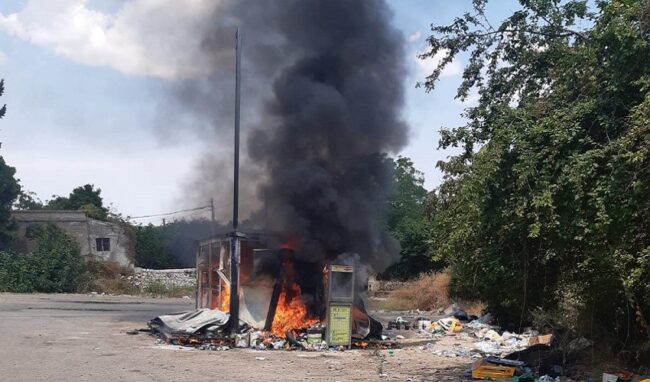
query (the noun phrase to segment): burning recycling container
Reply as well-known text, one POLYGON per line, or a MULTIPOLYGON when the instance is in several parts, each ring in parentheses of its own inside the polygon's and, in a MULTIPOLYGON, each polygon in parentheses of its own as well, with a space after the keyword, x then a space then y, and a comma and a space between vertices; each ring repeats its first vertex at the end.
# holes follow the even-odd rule
MULTIPOLYGON (((362 340, 372 336, 379 338, 381 334, 381 324, 369 317, 361 301, 355 293, 355 274, 353 265, 327 264, 305 260, 305 256, 298 257, 288 241, 275 249, 269 249, 265 243, 272 240, 259 236, 237 237, 240 252, 239 265, 239 280, 235 280, 238 289, 239 317, 244 327, 262 331, 278 338, 286 338, 288 343, 297 343, 302 337, 313 346, 319 338, 325 338, 328 345, 350 347, 353 339, 362 340)), ((232 237, 202 241, 197 252, 197 286, 196 305, 197 309, 217 310, 226 313, 230 310, 232 296, 230 292, 233 288, 231 262, 232 237)))
MULTIPOLYGON (((287 330, 307 328, 319 322, 322 315, 320 298, 323 294, 322 273, 321 268, 316 264, 300 261, 294 258, 292 249, 282 248, 274 251, 266 248, 259 236, 239 238, 240 251, 239 278, 236 282, 239 290, 239 318, 256 329, 269 331, 279 336, 284 336, 287 330)), ((197 308, 217 309, 228 313, 230 309, 232 283, 231 276, 231 238, 210 240, 200 243, 197 255, 197 308)))

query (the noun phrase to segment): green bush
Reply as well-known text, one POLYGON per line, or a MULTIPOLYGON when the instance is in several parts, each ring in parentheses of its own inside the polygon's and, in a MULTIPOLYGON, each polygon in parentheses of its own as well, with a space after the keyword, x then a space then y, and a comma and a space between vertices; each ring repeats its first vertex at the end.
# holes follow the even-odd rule
POLYGON ((36 292, 54 293, 59 292, 76 292, 84 272, 84 262, 80 254, 79 247, 75 241, 53 224, 45 226, 30 226, 26 234, 27 238, 38 241, 37 248, 31 253, 19 253, 11 251, 0 252, 0 291, 25 293, 36 292))

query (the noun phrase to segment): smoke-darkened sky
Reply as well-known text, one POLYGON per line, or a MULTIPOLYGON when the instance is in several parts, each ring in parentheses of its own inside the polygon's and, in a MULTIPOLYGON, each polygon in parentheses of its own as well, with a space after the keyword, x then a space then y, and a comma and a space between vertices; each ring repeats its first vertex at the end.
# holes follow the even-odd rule
MULTIPOLYGON (((137 216, 195 206, 202 195, 189 192, 196 189, 196 171, 212 167, 221 174, 228 161, 206 161, 206 153, 216 158, 226 157, 232 137, 226 133, 229 127, 225 122, 197 121, 194 111, 169 94, 179 94, 179 84, 204 81, 214 75, 215 67, 227 73, 232 64, 229 55, 204 55, 206 44, 221 44, 231 38, 225 32, 236 20, 213 21, 226 1, 196 0, 184 2, 169 0, 154 2, 139 0, 24 0, 3 2, 0 6, 0 77, 5 78, 6 94, 0 100, 8 105, 8 113, 0 123, 1 155, 15 167, 24 187, 47 199, 53 194, 65 194, 78 185, 92 183, 102 188, 105 199, 125 215, 137 216), (224 34, 216 34, 212 42, 198 37, 216 24, 224 25, 224 34)), ((389 23, 404 35, 404 72, 400 79, 405 89, 401 118, 411 127, 408 143, 397 151, 414 159, 416 166, 426 174, 426 187, 433 188, 441 179, 434 163, 450 154, 436 150, 439 127, 461 124, 460 113, 464 106, 453 99, 463 62, 454 62, 446 71, 437 91, 429 95, 413 86, 433 68, 433 62, 416 61, 415 54, 424 48, 429 23, 446 23, 470 7, 470 2, 393 0, 387 2, 394 16, 389 23)), ((252 106, 257 78, 269 75, 263 66, 244 65, 244 102, 248 107, 243 114, 242 129, 253 129, 261 123, 252 106)), ((253 50, 249 41, 243 52, 249 59, 257 54, 278 54, 280 62, 285 52, 253 50)), ((497 18, 515 5, 500 3, 492 12, 497 18)), ((253 192, 242 195, 242 208, 254 207, 253 192)), ((226 95, 214 108, 227 110, 231 99, 226 95)), ((229 211, 230 199, 216 200, 218 209, 229 211)), ((229 183, 229 179, 212 179, 216 186, 229 183)), ((266 27, 265 14, 252 15, 266 27)), ((222 85, 227 91, 230 84, 227 80, 222 85)), ((259 176, 251 169, 249 177, 259 176)))

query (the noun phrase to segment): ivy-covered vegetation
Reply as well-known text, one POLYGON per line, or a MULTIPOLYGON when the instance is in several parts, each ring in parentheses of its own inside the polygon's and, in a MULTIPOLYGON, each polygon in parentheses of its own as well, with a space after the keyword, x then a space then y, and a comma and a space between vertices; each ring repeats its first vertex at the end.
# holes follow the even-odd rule
POLYGON ((54 225, 44 225, 30 226, 26 233, 26 237, 37 242, 36 248, 33 252, 21 253, 9 251, 0 252, 0 291, 7 292, 76 292, 83 280, 84 274, 84 262, 81 256, 78 244, 62 230, 54 225))
POLYGON ((442 54, 445 58, 423 85, 432 91, 443 67, 458 56, 469 57, 457 95, 461 100, 478 91, 479 103, 466 111, 467 125, 442 131, 441 147, 463 147, 463 153, 439 164, 446 178, 430 200, 431 243, 435 258, 446 259, 451 266, 453 291, 465 297, 482 299, 503 323, 519 327, 529 324, 537 311, 553 312, 562 325, 579 333, 603 337, 603 342, 618 350, 649 340, 650 329, 650 2, 643 0, 582 1, 520 0, 522 8, 498 25, 487 20, 484 0, 473 0, 474 9, 447 26, 433 26, 426 57, 442 54))

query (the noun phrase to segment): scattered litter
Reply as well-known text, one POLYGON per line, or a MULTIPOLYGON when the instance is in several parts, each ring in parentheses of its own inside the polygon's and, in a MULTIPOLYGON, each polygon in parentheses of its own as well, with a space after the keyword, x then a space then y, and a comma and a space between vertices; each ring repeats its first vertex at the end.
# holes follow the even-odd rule
POLYGON ((279 340, 277 341, 272 343, 272 348, 275 350, 279 350, 283 348, 286 343, 286 341, 284 340, 279 340))
POLYGON ((248 348, 250 345, 250 337, 249 333, 244 333, 246 334, 236 334, 235 337, 235 347, 244 348, 248 348))
POLYGON ((560 378, 558 377, 556 377, 554 378, 547 375, 545 375, 536 379, 535 382, 560 382, 560 378))
POLYGON ((474 320, 467 323, 465 325, 466 327, 474 329, 481 329, 486 328, 486 329, 490 328, 490 325, 482 322, 479 320, 474 320))
POLYGON ((479 350, 481 352, 487 354, 496 354, 500 353, 500 348, 496 342, 490 341, 479 341, 481 342, 476 342, 474 345, 475 349, 479 350))
POLYGON ((461 331, 462 327, 461 321, 453 317, 447 317, 449 318, 444 318, 437 321, 431 324, 430 329, 431 332, 440 332, 457 333, 461 331))
POLYGON ((529 338, 529 346, 543 345, 550 346, 552 341, 553 336, 550 334, 547 335, 535 336, 529 338))
MULTIPOLYGON (((560 382, 556 375, 562 375, 562 368, 558 366, 537 379, 525 362, 506 359, 508 355, 536 346, 550 347, 554 336, 550 334, 543 335, 529 328, 522 333, 503 331, 497 326, 491 326, 493 318, 488 314, 476 319, 452 304, 451 315, 435 321, 422 316, 412 318, 401 316, 388 322, 389 331, 380 331, 370 338, 352 338, 352 348, 388 349, 383 357, 397 355, 393 349, 400 343, 417 338, 434 341, 421 345, 420 349, 441 357, 476 359, 466 374, 475 379, 507 379, 514 382, 560 382), (413 330, 410 335, 400 330, 413 330)), ((188 350, 225 351, 235 348, 246 348, 258 350, 300 350, 321 353, 311 354, 297 354, 301 358, 314 358, 333 354, 327 352, 345 351, 349 348, 345 346, 330 347, 324 339, 326 331, 324 326, 320 324, 286 331, 282 337, 267 331, 256 330, 254 326, 240 320, 240 331, 236 334, 228 334, 229 314, 217 310, 199 309, 194 311, 158 317, 149 323, 151 333, 160 335, 156 343, 165 348, 188 350)), ((577 338, 569 343, 568 348, 574 351, 591 346, 591 342, 584 338, 577 338)), ((378 375, 382 378, 389 377, 383 370, 384 359, 381 363, 378 375)), ((611 374, 617 379, 606 379, 604 374, 603 382, 624 380, 619 375, 611 374)), ((138 334, 140 330, 127 330, 128 335, 138 334)), ((254 357, 259 361, 264 361, 267 357, 254 357)))
POLYGON ((487 339, 488 340, 496 342, 500 342, 502 339, 501 335, 500 335, 494 330, 490 329, 488 330, 482 329, 476 334, 477 338, 487 339))
POLYGON ((388 322, 387 330, 388 329, 389 330, 393 329, 400 330, 409 330, 411 327, 410 322, 404 319, 400 316, 393 320, 388 322))
POLYGON ((428 329, 431 325, 432 321, 424 318, 419 318, 417 319, 416 320, 416 326, 418 330, 428 330, 428 329))
POLYGON ((455 347, 451 349, 437 349, 432 351, 433 354, 450 358, 463 357, 465 357, 469 355, 469 351, 465 349, 459 347, 455 347))
POLYGON ((307 343, 312 345, 321 344, 323 339, 323 328, 319 325, 318 325, 307 330, 307 343))

